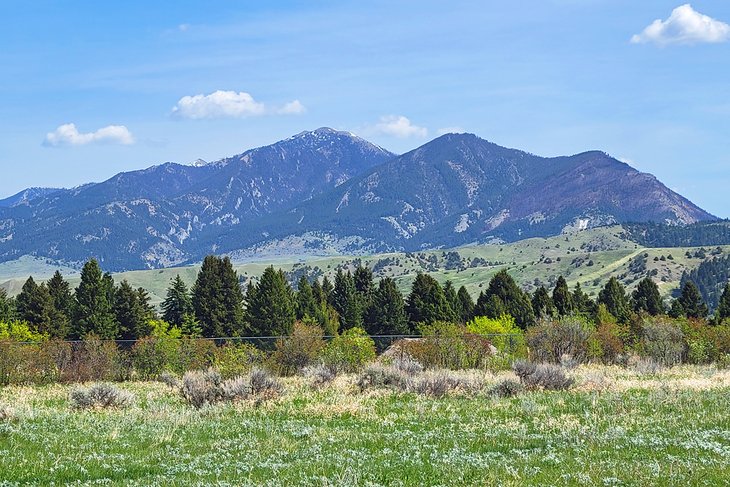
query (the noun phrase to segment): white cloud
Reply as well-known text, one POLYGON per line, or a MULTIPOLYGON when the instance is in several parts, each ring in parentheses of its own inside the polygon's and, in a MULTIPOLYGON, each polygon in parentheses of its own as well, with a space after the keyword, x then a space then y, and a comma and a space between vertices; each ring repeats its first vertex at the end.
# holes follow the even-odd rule
POLYGON ((190 24, 184 23, 179 25, 178 26, 178 30, 181 32, 187 32, 190 28, 190 24))
POLYGON ((249 93, 244 92, 226 91, 219 90, 207 95, 201 94, 190 96, 186 96, 180 99, 172 110, 173 115, 181 118, 196 119, 242 118, 252 116, 261 116, 267 114, 300 114, 306 111, 304 106, 298 99, 285 104, 277 109, 268 109, 264 103, 256 101, 249 93))
POLYGON ((388 135, 394 136, 399 138, 416 137, 426 137, 428 132, 427 128, 417 126, 413 124, 407 117, 403 116, 390 115, 381 117, 379 122, 374 127, 377 132, 388 135))
POLYGON ((438 135, 443 135, 453 133, 458 134, 467 132, 461 127, 457 126, 453 126, 451 127, 447 127, 441 128, 437 130, 438 135))
POLYGON ((113 144, 130 145, 134 143, 134 138, 130 131, 125 126, 117 125, 112 125, 101 128, 94 132, 80 133, 74 123, 68 123, 60 126, 52 132, 48 133, 45 138, 44 145, 49 146, 78 146, 92 144, 113 144))
POLYGON ((293 101, 285 104, 277 110, 277 113, 282 114, 301 114, 307 111, 305 107, 298 99, 293 101))
POLYGON ((695 11, 690 4, 685 4, 674 9, 669 18, 663 21, 658 19, 648 26, 639 34, 632 36, 631 43, 652 43, 662 46, 674 44, 720 43, 730 40, 730 25, 695 11))

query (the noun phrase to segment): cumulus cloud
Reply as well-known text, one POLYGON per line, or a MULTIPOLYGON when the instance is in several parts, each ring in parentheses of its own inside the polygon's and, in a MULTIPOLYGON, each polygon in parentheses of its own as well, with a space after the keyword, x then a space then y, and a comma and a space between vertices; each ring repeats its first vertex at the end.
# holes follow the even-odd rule
POLYGON ((461 127, 457 126, 450 126, 452 127, 447 127, 441 128, 437 130, 438 135, 443 135, 453 133, 458 134, 467 132, 461 127))
POLYGON ((124 125, 110 125, 99 129, 94 132, 80 133, 74 123, 68 123, 60 126, 53 131, 47 134, 44 141, 44 145, 49 146, 79 146, 91 144, 111 144, 130 145, 134 143, 134 138, 130 131, 124 125))
POLYGON ((300 114, 306 111, 304 105, 297 99, 278 108, 269 109, 263 102, 256 101, 249 93, 244 92, 226 91, 219 90, 209 94, 202 94, 182 97, 172 109, 172 114, 177 117, 189 119, 205 119, 240 118, 270 114, 300 114))
POLYGON ((277 110, 277 113, 282 114, 300 114, 305 113, 306 109, 302 103, 298 99, 293 101, 285 104, 277 110))
POLYGON ((695 11, 690 4, 684 4, 674 9, 668 19, 664 20, 658 19, 645 28, 641 33, 633 36, 631 40, 632 43, 652 43, 661 46, 676 44, 719 43, 730 40, 730 25, 695 11))
POLYGON ((387 135, 394 136, 399 138, 418 137, 426 137, 428 132, 427 128, 417 126, 412 123, 407 117, 403 116, 390 115, 381 117, 379 122, 374 127, 377 132, 387 135))

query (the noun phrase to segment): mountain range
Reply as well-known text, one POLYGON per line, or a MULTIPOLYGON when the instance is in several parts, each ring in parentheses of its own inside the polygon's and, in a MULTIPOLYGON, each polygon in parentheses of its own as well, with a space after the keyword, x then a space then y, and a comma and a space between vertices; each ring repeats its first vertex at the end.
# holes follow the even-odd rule
POLYGON ((199 261, 207 253, 227 253, 240 260, 280 254, 289 255, 405 251, 514 240, 625 222, 652 222, 684 224, 717 219, 655 179, 597 150, 566 157, 546 158, 500 146, 470 134, 447 134, 399 156, 350 133, 321 128, 211 163, 199 160, 191 165, 166 163, 138 171, 121 173, 106 181, 68 189, 31 188, 0 202, 0 263, 30 255, 74 266, 94 255, 109 271, 166 267, 199 261))

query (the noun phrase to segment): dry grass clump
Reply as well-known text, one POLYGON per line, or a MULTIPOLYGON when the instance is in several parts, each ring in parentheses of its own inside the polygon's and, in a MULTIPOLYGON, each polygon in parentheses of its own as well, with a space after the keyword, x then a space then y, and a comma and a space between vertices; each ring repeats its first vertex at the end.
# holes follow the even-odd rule
POLYGON ((185 374, 179 389, 183 398, 196 409, 222 402, 234 402, 254 398, 258 401, 274 398, 280 394, 283 390, 281 383, 268 372, 262 369, 254 368, 247 376, 237 377, 223 381, 219 372, 213 369, 206 371, 192 371, 185 374))
POLYGON ((476 382, 454 372, 445 370, 440 370, 432 373, 426 374, 417 380, 411 382, 411 390, 419 394, 439 398, 443 397, 453 391, 460 391, 470 393, 474 392, 480 389, 480 385, 476 382))
POLYGON ((319 388, 330 383, 337 377, 338 373, 337 367, 331 364, 320 363, 319 363, 305 367, 301 372, 303 376, 309 380, 312 387, 319 388))
POLYGON ((172 389, 177 389, 180 385, 180 381, 176 375, 170 372, 165 371, 160 374, 157 379, 161 383, 165 384, 172 389))
POLYGON ((419 362, 410 358, 404 359, 395 359, 391 365, 373 364, 369 366, 358 376, 357 383, 361 391, 376 388, 387 388, 403 392, 411 392, 436 398, 440 398, 451 392, 457 391, 472 393, 481 389, 481 382, 472 377, 468 377, 466 373, 442 369, 424 372, 419 362))
POLYGON ((630 363, 630 368, 634 371, 642 375, 656 375, 662 371, 664 367, 661 363, 651 358, 639 358, 630 363))
POLYGON ((13 410, 8 406, 2 405, 0 405, 0 423, 10 422, 11 421, 15 418, 15 414, 13 410))
POLYGON ((123 408, 128 406, 134 401, 134 396, 129 392, 122 390, 111 384, 105 383, 99 383, 86 388, 77 388, 72 390, 70 394, 70 399, 72 407, 76 409, 93 409, 116 408, 123 408))
POLYGON ((513 365, 513 370, 525 387, 533 390, 537 389, 550 390, 567 390, 573 385, 574 380, 566 375, 563 367, 548 363, 536 364, 526 361, 516 361, 513 365))
POLYGON ((498 383, 489 390, 489 395, 499 398, 508 398, 516 396, 522 393, 525 389, 523 385, 518 381, 511 379, 506 379, 498 383))
POLYGON ((407 390, 411 387, 412 379, 412 375, 405 372, 391 365, 371 364, 364 369, 362 373, 358 376, 357 384, 361 391, 364 391, 371 388, 376 388, 383 387, 403 390, 407 390))

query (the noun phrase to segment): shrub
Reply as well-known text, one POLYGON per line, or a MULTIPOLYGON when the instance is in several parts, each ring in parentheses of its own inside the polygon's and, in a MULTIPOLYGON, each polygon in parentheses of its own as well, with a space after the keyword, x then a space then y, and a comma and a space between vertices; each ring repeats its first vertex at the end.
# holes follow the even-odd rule
POLYGON ((333 339, 324 349, 321 357, 323 362, 330 365, 343 372, 353 372, 359 370, 364 364, 375 359, 376 355, 375 343, 367 334, 363 329, 355 327, 348 330, 333 339))
POLYGON ((645 320, 642 326, 642 346, 645 355, 665 366, 672 366, 681 362, 685 347, 684 340, 684 334, 679 326, 670 319, 663 317, 653 317, 645 320))
POLYGON ((94 335, 90 335, 75 348, 71 375, 71 380, 75 382, 83 382, 104 380, 109 381, 119 380, 127 377, 126 363, 116 344, 111 341, 103 341, 94 335))
POLYGON ((372 364, 367 366, 359 376, 357 382, 359 388, 363 391, 372 388, 384 387, 405 390, 410 389, 412 384, 412 376, 395 367, 378 364, 372 364))
POLYGON ((663 368, 662 364, 651 358, 640 358, 632 363, 631 368, 638 373, 644 375, 654 375, 660 372, 663 368))
POLYGON ((133 368, 140 377, 144 379, 150 379, 158 377, 163 371, 171 369, 178 356, 178 343, 176 340, 153 337, 147 337, 139 340, 135 343, 131 351, 133 368))
POLYGON ((559 363, 562 357, 567 355, 581 364, 587 357, 590 332, 590 325, 584 320, 578 317, 565 317, 558 321, 543 321, 528 330, 526 337, 531 359, 541 362, 559 363))
POLYGON ((333 381, 338 376, 338 368, 334 366, 324 363, 318 363, 318 364, 307 366, 302 371, 302 375, 310 380, 313 387, 320 387, 333 381))
POLYGON ((252 388, 250 382, 247 378, 239 377, 237 378, 231 379, 224 381, 220 384, 221 394, 221 399, 228 401, 236 401, 248 399, 252 394, 252 388))
POLYGON ((509 315, 503 315, 498 318, 476 317, 466 325, 468 332, 488 338, 493 346, 500 352, 514 356, 523 356, 526 352, 526 348, 523 331, 517 326, 513 317, 509 315))
POLYGON ((126 391, 121 390, 111 384, 102 383, 92 385, 88 388, 77 388, 71 391, 70 396, 70 400, 73 408, 78 409, 105 408, 121 408, 129 406, 132 402, 134 398, 132 394, 126 391))
POLYGON ((213 361, 214 367, 225 378, 231 378, 243 375, 248 374, 255 365, 262 364, 265 359, 265 353, 248 343, 230 343, 216 349, 213 361))
POLYGON ((201 408, 207 405, 211 405, 215 404, 221 400, 223 392, 221 388, 222 379, 220 374, 216 370, 210 369, 206 371, 189 371, 184 374, 180 388, 180 392, 183 398, 190 404, 196 408, 201 408))
POLYGON ((253 368, 250 374, 250 381, 252 393, 255 394, 276 395, 283 391, 283 387, 279 381, 267 370, 259 368, 253 368))
POLYGON ((20 321, 13 321, 8 323, 0 321, 0 341, 28 342, 37 343, 43 342, 47 339, 46 335, 34 331, 28 323, 20 321))
MULTIPOLYGON (((214 365, 216 355, 218 348, 212 340, 192 338, 184 338, 179 341, 178 351, 178 355, 172 368, 176 373, 181 374, 187 371, 194 370, 204 370, 214 365)), ((217 363, 216 366, 223 376, 228 377, 224 371, 226 367, 220 367, 217 363)), ((222 349, 227 347, 219 347, 222 349)))
POLYGON ((595 359, 607 364, 615 363, 617 359, 625 351, 624 338, 628 332, 624 327, 614 322, 608 321, 604 321, 598 325, 591 335, 590 340, 588 358, 595 359))
POLYGON ((574 382, 572 378, 567 377, 565 373, 564 368, 550 363, 536 364, 529 362, 519 361, 514 364, 513 369, 515 373, 520 379, 521 383, 528 389, 566 390, 572 386, 574 382))
POLYGON ((0 345, 0 385, 17 384, 40 384, 54 382, 58 377, 58 372, 52 357, 48 352, 43 343, 21 343, 10 341, 2 341, 0 345))
POLYGON ((1 405, 0 406, 0 423, 8 422, 12 421, 15 417, 15 415, 13 411, 9 406, 1 405))
POLYGON ((444 396, 448 393, 455 390, 472 391, 477 388, 472 382, 456 375, 452 372, 442 370, 435 373, 428 374, 413 383, 412 387, 415 392, 424 395, 440 398, 444 396))
POLYGON ((422 364, 407 354, 401 354, 393 357, 390 364, 398 370, 412 376, 421 372, 425 369, 422 364))
POLYGON ((493 387, 489 390, 489 394, 495 397, 502 398, 508 398, 516 396, 524 391, 524 386, 519 382, 511 379, 507 379, 500 382, 493 387))
POLYGON ((492 354, 493 348, 489 340, 481 336, 469 332, 465 326, 447 322, 433 322, 435 323, 419 326, 423 339, 404 342, 405 351, 426 367, 431 368, 465 369, 470 368, 484 368, 492 354))
POLYGON ((276 343, 276 349, 273 354, 272 359, 274 364, 283 375, 290 375, 300 370, 315 361, 325 346, 322 329, 314 325, 307 325, 301 322, 295 322, 291 336, 278 339, 276 343))
POLYGON ((178 378, 173 374, 167 371, 160 373, 158 381, 165 384, 169 387, 174 389, 180 387, 180 382, 178 378))

